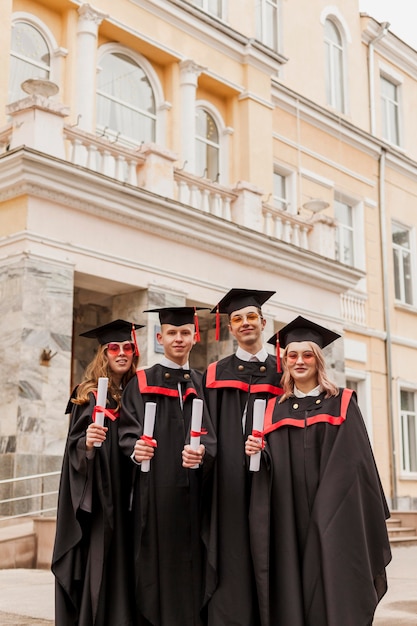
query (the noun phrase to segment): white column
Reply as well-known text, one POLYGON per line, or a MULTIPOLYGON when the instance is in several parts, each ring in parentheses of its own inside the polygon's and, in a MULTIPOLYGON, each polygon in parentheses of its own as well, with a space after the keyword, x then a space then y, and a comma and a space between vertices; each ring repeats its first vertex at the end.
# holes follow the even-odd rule
POLYGON ((76 114, 80 115, 79 122, 79 128, 89 132, 94 132, 94 109, 96 85, 96 69, 97 43, 98 27, 107 15, 94 9, 88 4, 83 4, 78 10, 79 16, 77 32, 77 61, 76 70, 77 74, 76 95, 76 114))
POLYGON ((196 124, 196 114, 195 107, 198 78, 204 68, 190 60, 185 60, 180 63, 181 114, 181 156, 184 164, 182 169, 195 173, 195 146, 196 124))

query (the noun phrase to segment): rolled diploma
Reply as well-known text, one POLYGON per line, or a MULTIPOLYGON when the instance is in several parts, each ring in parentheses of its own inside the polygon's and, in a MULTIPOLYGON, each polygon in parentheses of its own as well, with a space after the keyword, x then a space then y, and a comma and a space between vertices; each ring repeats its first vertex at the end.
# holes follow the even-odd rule
MULTIPOLYGON (((97 395, 96 406, 106 407, 107 394, 108 384, 108 377, 98 377, 97 395)), ((95 415, 95 423, 96 423, 102 426, 104 425, 104 412, 97 412, 95 415)), ((101 447, 102 443, 100 442, 94 443, 94 447, 101 447)))
MULTIPOLYGON (((154 427, 156 411, 156 403, 152 402, 145 402, 145 411, 143 433, 144 435, 151 438, 153 437, 154 427)), ((144 460, 141 464, 141 472, 149 472, 150 468, 150 460, 144 460)))
MULTIPOLYGON (((202 417, 203 409, 203 400, 195 398, 193 401, 192 406, 191 427, 191 431, 197 432, 201 432, 202 417)), ((200 435, 196 436, 190 436, 190 445, 191 449, 195 451, 198 450, 200 443, 200 435)), ((199 467, 199 464, 194 465, 189 469, 194 469, 199 467)))
MULTIPOLYGON (((266 399, 257 399, 254 401, 253 418, 253 431, 263 432, 265 408, 266 408, 266 399)), ((261 451, 260 451, 250 457, 250 465, 249 467, 250 471, 259 471, 260 465, 261 455, 261 451)))

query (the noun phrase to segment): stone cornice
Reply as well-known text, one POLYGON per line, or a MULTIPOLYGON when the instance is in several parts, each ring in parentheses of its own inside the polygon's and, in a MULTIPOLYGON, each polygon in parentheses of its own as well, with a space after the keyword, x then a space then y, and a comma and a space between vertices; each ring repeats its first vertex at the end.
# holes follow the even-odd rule
POLYGON ((341 293, 355 286, 363 275, 362 271, 341 264, 316 254, 180 203, 114 180, 55 158, 22 148, 2 155, 0 171, 0 202, 23 195, 35 196, 92 215, 126 225, 139 231, 144 231, 210 252, 218 257, 230 258, 238 262, 269 271, 275 271, 278 275, 292 277, 296 274, 298 280, 334 292, 341 293))

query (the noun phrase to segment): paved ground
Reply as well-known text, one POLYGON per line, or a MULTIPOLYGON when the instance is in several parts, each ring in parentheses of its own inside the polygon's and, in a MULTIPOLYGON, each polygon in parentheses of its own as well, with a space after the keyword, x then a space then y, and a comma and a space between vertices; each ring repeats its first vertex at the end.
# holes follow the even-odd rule
MULTIPOLYGON (((54 626, 54 585, 52 572, 41 570, 31 570, 16 569, 12 570, 0 570, 0 625, 5 626, 54 626)), ((389 590, 377 609, 373 626, 417 626, 417 546, 393 548, 393 560, 388 568, 389 590)))

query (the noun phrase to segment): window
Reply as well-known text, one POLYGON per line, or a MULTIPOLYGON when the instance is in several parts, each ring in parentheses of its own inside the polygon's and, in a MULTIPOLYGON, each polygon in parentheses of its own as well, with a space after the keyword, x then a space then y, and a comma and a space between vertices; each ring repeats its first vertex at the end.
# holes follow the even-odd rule
POLYGON ((413 299, 412 260, 410 234, 410 230, 397 224, 392 224, 392 234, 393 252, 394 270, 395 298, 403 303, 413 305, 413 299))
POLYGON ((217 16, 215 17, 223 18, 223 0, 193 0, 193 4, 201 8, 208 13, 217 16))
POLYGON ((399 132, 399 86, 381 75, 381 96, 382 118, 382 135, 384 139, 393 144, 399 145, 400 141, 399 132))
POLYGON ((38 78, 49 79, 50 71, 50 52, 45 39, 41 33, 33 26, 25 22, 16 22, 13 26, 12 30, 11 45, 11 59, 8 101, 13 102, 28 95, 21 88, 21 84, 26 80, 30 78, 38 78))
POLYGON ((278 50, 278 0, 258 0, 257 4, 256 21, 256 36, 262 43, 276 51, 278 50))
POLYGON ((346 265, 353 266, 355 261, 354 254, 354 240, 353 217, 353 211, 352 206, 345 202, 340 200, 335 200, 334 205, 335 217, 337 221, 336 238, 336 260, 337 260, 346 265))
POLYGON ((401 432, 402 454, 402 471, 409 473, 413 473, 417 472, 417 425, 416 402, 416 393, 412 391, 400 390, 401 417, 401 432))
POLYGON ((287 196, 288 192, 287 187, 287 177, 281 173, 274 171, 273 178, 273 203, 274 207, 282 210, 286 210, 288 203, 287 196))
POLYGON ((201 108, 197 108, 196 117, 196 174, 217 182, 220 176, 219 149, 219 132, 213 117, 205 110, 201 108))
POLYGON ((146 74, 136 62, 123 53, 115 52, 104 55, 101 61, 101 70, 98 75, 97 84, 97 134, 105 133, 109 137, 113 137, 128 144, 155 141, 156 108, 153 90, 146 74))
POLYGON ((345 110, 344 79, 344 53, 342 39, 338 29, 330 19, 326 19, 324 27, 325 58, 326 68, 325 74, 326 76, 326 101, 328 105, 342 112, 345 110))

